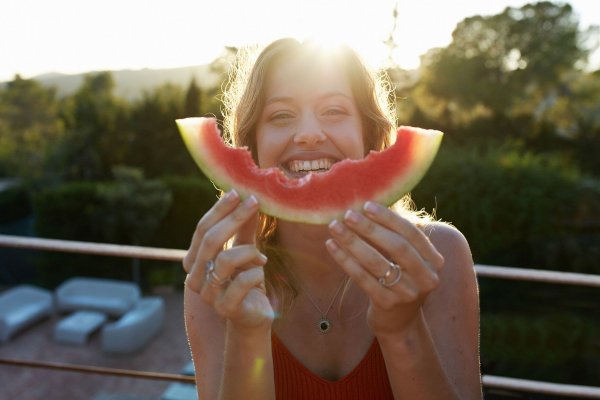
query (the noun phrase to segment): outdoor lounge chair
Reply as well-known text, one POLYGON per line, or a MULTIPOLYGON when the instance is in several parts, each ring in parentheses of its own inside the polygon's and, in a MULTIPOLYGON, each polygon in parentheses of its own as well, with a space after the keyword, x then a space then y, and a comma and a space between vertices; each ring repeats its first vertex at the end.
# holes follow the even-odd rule
POLYGON ((162 327, 164 320, 165 308, 163 299, 159 297, 147 297, 141 299, 136 306, 115 322, 106 324, 103 328, 101 341, 103 351, 111 353, 131 353, 141 349, 147 345, 159 332, 162 327))
POLYGON ((0 294, 0 343, 6 342, 16 333, 21 330, 50 315, 53 311, 53 302, 52 293, 47 290, 27 285, 20 285, 0 294))
POLYGON ((56 290, 56 296, 57 306, 60 311, 77 311, 81 310, 96 311, 102 312, 110 316, 117 317, 121 316, 134 307, 140 298, 140 288, 135 284, 130 282, 93 278, 72 278, 62 283, 56 290))

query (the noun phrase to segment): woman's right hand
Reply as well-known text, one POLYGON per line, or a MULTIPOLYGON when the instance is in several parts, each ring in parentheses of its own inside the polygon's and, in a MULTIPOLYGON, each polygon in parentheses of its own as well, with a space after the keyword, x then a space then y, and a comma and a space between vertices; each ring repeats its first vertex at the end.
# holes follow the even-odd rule
POLYGON ((204 301, 212 306, 217 314, 231 322, 237 330, 257 330, 270 328, 275 315, 266 293, 263 267, 268 259, 256 248, 256 232, 258 221, 258 203, 254 195, 241 202, 238 194, 233 189, 220 199, 216 203, 200 220, 193 236, 189 250, 183 261, 184 270, 188 273, 185 285, 191 290, 199 294, 204 301), (232 248, 224 249, 225 243, 235 236, 232 248), (211 262, 214 268, 213 274, 207 274, 207 268, 211 262))

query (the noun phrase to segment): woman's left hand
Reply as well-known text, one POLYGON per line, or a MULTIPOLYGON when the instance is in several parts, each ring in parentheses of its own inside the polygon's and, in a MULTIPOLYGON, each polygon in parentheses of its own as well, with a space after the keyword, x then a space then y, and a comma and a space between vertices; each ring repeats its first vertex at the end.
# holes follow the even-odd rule
POLYGON ((444 265, 444 259, 421 230, 413 224, 387 208, 371 202, 366 202, 363 214, 350 210, 345 214, 343 222, 333 221, 329 226, 333 239, 328 239, 326 245, 332 256, 351 278, 368 296, 370 300, 367 316, 367 322, 372 332, 379 337, 403 333, 415 321, 427 296, 439 283, 438 273, 444 265), (400 267, 400 279, 389 287, 381 283, 379 278, 384 276, 390 271, 383 283, 389 284, 396 280, 398 274, 393 270, 392 263, 400 267))

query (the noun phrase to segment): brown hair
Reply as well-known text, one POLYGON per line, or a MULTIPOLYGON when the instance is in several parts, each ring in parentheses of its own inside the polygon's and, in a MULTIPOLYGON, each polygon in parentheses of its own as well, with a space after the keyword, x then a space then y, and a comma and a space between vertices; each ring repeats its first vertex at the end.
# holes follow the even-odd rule
MULTIPOLYGON (((247 146, 257 163, 257 154, 255 133, 259 117, 263 109, 265 87, 270 72, 278 62, 287 57, 298 55, 307 59, 314 57, 326 57, 340 67, 349 80, 363 126, 365 150, 381 150, 388 147, 395 139, 395 117, 390 86, 384 75, 372 73, 353 50, 345 46, 326 51, 315 43, 310 41, 302 43, 294 39, 286 38, 271 43, 253 60, 252 52, 242 50, 239 54, 230 74, 230 79, 223 98, 224 108, 224 133, 231 143, 236 146, 247 146)), ((257 238, 260 251, 266 254, 269 260, 265 266, 265 275, 267 294, 279 304, 276 311, 282 314, 289 310, 300 290, 291 272, 285 266, 286 252, 276 243, 276 219, 261 213, 257 238)), ((401 200, 402 208, 411 200, 407 197, 401 200)))

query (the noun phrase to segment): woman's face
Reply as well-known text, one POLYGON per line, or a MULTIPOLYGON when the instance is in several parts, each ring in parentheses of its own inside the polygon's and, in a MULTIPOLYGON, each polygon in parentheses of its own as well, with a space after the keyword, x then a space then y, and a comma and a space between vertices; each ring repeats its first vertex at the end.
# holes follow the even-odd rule
POLYGON ((333 163, 347 158, 359 159, 364 157, 364 147, 362 125, 349 82, 344 73, 330 63, 288 58, 275 64, 268 79, 265 94, 265 105, 259 118, 256 133, 256 141, 259 166, 263 168, 278 166, 290 177, 300 177, 311 171, 319 172, 329 169, 333 163))

